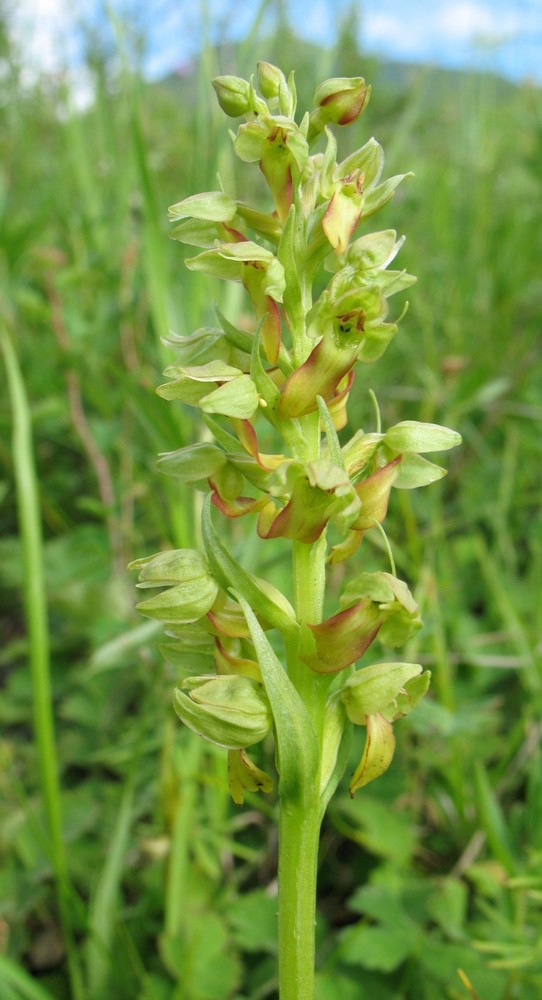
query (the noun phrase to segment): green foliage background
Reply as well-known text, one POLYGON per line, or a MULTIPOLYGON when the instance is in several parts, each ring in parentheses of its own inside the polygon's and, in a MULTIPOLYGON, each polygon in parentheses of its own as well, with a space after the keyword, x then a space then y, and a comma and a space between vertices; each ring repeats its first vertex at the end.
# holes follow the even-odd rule
MULTIPOLYGON (((456 971, 462 968, 481 1000, 536 1000, 542 993, 541 515, 540 508, 542 350, 541 206, 542 94, 534 85, 513 86, 491 76, 379 64, 356 50, 346 27, 328 51, 301 44, 283 23, 264 40, 255 31, 234 49, 206 46, 190 73, 148 86, 137 70, 137 48, 122 31, 114 59, 93 40, 87 57, 97 99, 86 112, 75 112, 60 80, 23 85, 17 55, 1 34, 6 70, 0 113, 0 318, 22 370, 31 421, 43 544, 59 788, 50 792, 61 811, 66 870, 60 903, 62 847, 49 837, 39 763, 40 710, 31 681, 33 609, 24 606, 25 583, 14 477, 23 457, 9 437, 18 418, 2 374, 0 405, 0 617, 4 638, 0 652, 0 995, 7 1000, 103 1000, 257 1000, 275 996, 275 851, 274 800, 248 796, 249 806, 238 811, 228 799, 223 755, 179 727, 170 705, 174 676, 157 651, 159 627, 136 618, 134 586, 124 567, 131 559, 165 547, 198 544, 198 502, 153 468, 155 453, 181 447, 201 434, 187 410, 163 403, 152 392, 171 354, 159 342, 170 327, 183 335, 213 319, 213 296, 233 319, 244 307, 243 299, 182 269, 183 249, 167 241, 166 206, 190 194, 215 187, 218 170, 228 191, 251 195, 255 178, 233 161, 227 129, 208 81, 220 72, 251 73, 259 57, 295 71, 302 107, 325 76, 363 74, 374 87, 369 111, 343 140, 356 147, 372 134, 384 145, 388 174, 414 170, 378 222, 408 236, 400 264, 418 275, 407 316, 383 366, 358 377, 351 424, 371 429, 369 389, 375 390, 387 425, 404 418, 439 422, 461 430, 465 445, 452 456, 448 478, 417 496, 397 492, 386 523, 401 574, 414 588, 427 624, 406 653, 433 670, 432 695, 400 726, 397 759, 385 777, 352 800, 340 789, 326 819, 321 848, 318 1000, 434 1000, 472 996, 456 971)), ((289 586, 281 549, 243 535, 246 521, 230 538, 248 566, 289 586)))

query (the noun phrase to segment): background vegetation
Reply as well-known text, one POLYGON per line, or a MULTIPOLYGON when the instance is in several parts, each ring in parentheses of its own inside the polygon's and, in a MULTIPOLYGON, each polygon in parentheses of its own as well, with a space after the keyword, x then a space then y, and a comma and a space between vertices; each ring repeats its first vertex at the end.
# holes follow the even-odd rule
MULTIPOLYGON (((369 427, 373 418, 367 389, 376 391, 386 424, 409 417, 458 427, 465 439, 446 480, 414 497, 397 492, 387 523, 402 574, 415 588, 427 624, 406 655, 433 669, 432 694, 400 728, 396 761, 384 778, 351 801, 345 787, 334 800, 324 827, 321 853, 318 1000, 437 1000, 470 996, 461 968, 481 1000, 535 1000, 542 995, 542 704, 540 467, 542 462, 541 227, 542 93, 534 85, 513 86, 490 76, 381 65, 357 51, 346 28, 326 52, 300 43, 283 23, 265 41, 255 32, 234 49, 206 47, 190 71, 150 87, 137 71, 137 48, 122 32, 114 55, 89 39, 88 67, 97 97, 86 112, 74 112, 62 79, 23 85, 17 54, 0 32, 4 92, 0 104, 0 312, 6 361, 0 398, 0 615, 4 639, 0 652, 0 994, 4 1000, 256 1000, 275 997, 274 800, 253 796, 241 811, 228 798, 223 755, 181 729, 170 707, 174 672, 158 653, 158 629, 134 615, 135 590, 125 568, 130 559, 167 547, 197 544, 197 503, 154 470, 154 454, 182 446, 200 433, 188 411, 159 400, 152 391, 172 353, 159 342, 170 327, 182 335, 214 319, 209 284, 182 269, 183 249, 167 240, 166 207, 189 194, 214 187, 218 170, 229 192, 255 182, 233 164, 226 124, 208 82, 218 72, 251 73, 259 57, 295 69, 302 105, 325 76, 363 74, 374 86, 371 105, 349 139, 354 147, 374 133, 386 150, 388 173, 414 171, 378 222, 408 235, 401 264, 420 278, 386 368, 360 376, 352 424, 369 427)), ((247 563, 289 586, 280 550, 255 540, 242 545, 247 563)), ((216 285, 216 299, 233 319, 244 307, 216 285)))

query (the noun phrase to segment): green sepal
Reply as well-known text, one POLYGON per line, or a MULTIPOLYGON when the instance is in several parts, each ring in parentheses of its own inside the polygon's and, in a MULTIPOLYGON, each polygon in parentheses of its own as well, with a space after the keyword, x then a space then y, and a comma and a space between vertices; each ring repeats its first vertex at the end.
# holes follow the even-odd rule
POLYGON ((387 268, 388 264, 394 259, 404 242, 404 237, 397 240, 396 230, 389 229, 364 235, 355 240, 349 248, 346 257, 348 263, 361 272, 377 272, 387 268))
POLYGON ((383 521, 387 513, 390 493, 398 475, 402 458, 399 456, 391 462, 375 471, 368 477, 357 484, 355 490, 361 505, 360 514, 350 526, 356 530, 363 531, 371 529, 375 524, 383 521))
POLYGON ((226 244, 204 251, 200 254, 185 261, 186 265, 190 270, 203 272, 220 279, 243 282, 245 265, 263 265, 261 281, 261 289, 264 294, 270 296, 277 302, 281 302, 285 284, 285 278, 282 266, 275 256, 267 249, 252 241, 246 240, 238 243, 226 244))
POLYGON ((343 454, 333 419, 324 399, 320 396, 317 396, 317 401, 320 417, 321 424, 325 432, 330 460, 332 464, 346 473, 346 469, 344 461, 343 454))
POLYGON ((245 571, 223 545, 213 525, 211 514, 211 500, 209 496, 205 498, 202 510, 202 536, 211 569, 225 590, 233 588, 239 591, 245 600, 249 602, 263 621, 276 628, 285 635, 296 634, 299 630, 293 609, 288 604, 285 598, 281 606, 267 594, 255 577, 245 571))
POLYGON ((128 571, 139 570, 137 587, 141 589, 167 586, 201 578, 209 575, 209 564, 204 554, 195 549, 178 549, 174 550, 167 550, 134 560, 128 566, 128 571))
POLYGON ((348 473, 355 483, 357 477, 365 470, 373 458, 383 439, 383 434, 377 433, 365 433, 360 429, 354 435, 342 448, 343 461, 348 473))
POLYGON ((393 176, 379 185, 366 191, 364 203, 363 218, 366 219, 377 212, 389 202, 394 195, 396 189, 402 181, 408 177, 414 176, 411 172, 393 176))
POLYGON ((258 395, 265 405, 264 410, 266 416, 274 423, 275 419, 275 415, 280 401, 280 394, 279 390, 268 374, 262 363, 261 352, 262 331, 263 319, 259 324, 253 338, 253 345, 250 364, 250 376, 256 388, 258 395))
POLYGON ((185 679, 181 687, 174 690, 173 703, 175 711, 183 723, 208 741, 228 749, 242 749, 263 740, 271 730, 272 720, 269 702, 262 685, 244 676, 231 674, 212 677, 204 675, 185 679))
POLYGON ((422 666, 412 663, 381 663, 369 666, 357 671, 346 680, 341 692, 341 698, 350 721, 359 725, 366 725, 366 716, 378 713, 384 714, 389 720, 393 721, 399 695, 407 688, 410 681, 422 674, 422 666))
POLYGON ((338 176, 348 176, 357 171, 363 173, 365 190, 372 188, 378 181, 382 173, 384 162, 384 154, 382 146, 372 137, 360 148, 352 153, 338 165, 338 176))
POLYGON ((209 414, 219 414, 230 417, 244 419, 250 419, 258 409, 259 399, 257 389, 249 375, 243 374, 234 380, 223 384, 209 394, 200 399, 199 405, 203 412, 209 414))
POLYGON ((157 468, 161 472, 179 479, 183 482, 190 483, 205 481, 216 474, 227 463, 227 457, 222 450, 211 443, 203 442, 169 452, 160 454, 157 461, 157 468))
POLYGON ((192 381, 201 382, 223 382, 230 381, 238 377, 243 373, 237 368, 232 366, 220 359, 214 359, 200 365, 188 366, 176 364, 167 367, 164 371, 165 376, 174 378, 185 377, 192 381))
POLYGON ((170 587, 159 594, 136 605, 136 609, 144 616, 161 621, 166 624, 187 624, 196 621, 208 612, 213 604, 218 593, 218 585, 212 577, 207 574, 170 587))
MULTIPOLYGON (((188 366, 195 365, 201 365, 213 360, 219 359, 230 363, 236 346, 231 344, 224 331, 218 328, 204 327, 195 331, 189 336, 183 336, 171 333, 164 340, 165 345, 174 349, 176 354, 176 364, 188 366)), ((247 342, 248 347, 240 347, 241 351, 250 352, 250 338, 247 342)))
POLYGON ((416 454, 411 453, 403 455, 398 476, 394 483, 394 488, 401 489, 413 489, 430 485, 444 477, 447 473, 446 469, 431 462, 416 454))
POLYGON ((160 652, 164 659, 178 671, 181 677, 191 674, 209 674, 213 672, 215 665, 214 649, 210 644, 198 646, 191 646, 182 641, 178 642, 170 642, 162 643, 159 647, 160 652))
POLYGON ((237 328, 224 316, 219 307, 215 303, 215 311, 227 339, 234 347, 250 355, 252 350, 253 338, 253 334, 237 328))
POLYGON ((290 802, 296 797, 301 804, 305 797, 312 797, 319 767, 319 752, 317 736, 305 705, 267 639, 248 601, 240 594, 235 594, 243 609, 255 649, 273 716, 276 734, 277 758, 277 767, 279 774, 279 796, 286 796, 290 802))
POLYGON ((218 242, 235 242, 246 239, 243 234, 233 229, 229 230, 223 223, 187 218, 175 224, 169 233, 169 238, 181 243, 206 249, 210 249, 218 242))
POLYGON ((195 219, 216 222, 229 222, 234 218, 237 208, 236 201, 223 192, 216 191, 195 194, 170 207, 168 213, 169 221, 176 221, 187 217, 195 219))

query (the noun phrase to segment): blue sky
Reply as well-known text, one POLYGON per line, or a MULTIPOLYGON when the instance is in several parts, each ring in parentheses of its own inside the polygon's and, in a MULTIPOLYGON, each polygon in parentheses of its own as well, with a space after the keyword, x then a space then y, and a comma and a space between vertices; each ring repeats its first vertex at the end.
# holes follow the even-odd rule
MULTIPOLYGON (((458 67, 465 66, 494 69, 513 79, 532 78, 542 82, 542 0, 412 0, 360 0, 361 48, 386 57, 458 67)), ((143 29, 148 40, 146 67, 149 76, 156 77, 187 64, 202 40, 203 9, 207 9, 207 26, 213 36, 242 38, 252 23, 259 4, 251 0, 109 0, 108 8, 121 18, 127 18, 143 29)), ((90 23, 102 30, 105 23, 104 0, 20 0, 15 6, 16 33, 23 46, 29 66, 57 71, 67 64, 77 68, 80 50, 79 24, 90 23)), ((352 5, 351 0, 283 0, 293 27, 301 35, 316 41, 334 41, 338 21, 352 5)), ((273 24, 278 0, 268 0, 262 24, 273 24)))

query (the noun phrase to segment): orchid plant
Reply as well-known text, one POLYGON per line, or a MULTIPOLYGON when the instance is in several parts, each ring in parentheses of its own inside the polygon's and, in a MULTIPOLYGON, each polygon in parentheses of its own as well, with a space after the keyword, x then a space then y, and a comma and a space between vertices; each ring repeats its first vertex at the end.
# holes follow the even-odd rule
POLYGON ((360 757, 348 783, 352 795, 387 770, 395 751, 394 724, 412 709, 427 690, 430 676, 419 664, 386 660, 356 669, 356 663, 373 644, 396 650, 421 627, 420 612, 406 582, 399 580, 383 526, 392 490, 427 486, 446 474, 424 454, 456 447, 461 437, 447 427, 407 420, 382 430, 378 408, 375 430, 347 432, 347 410, 357 371, 380 360, 398 328, 390 317, 389 298, 413 284, 413 276, 389 267, 403 243, 392 229, 367 233, 366 222, 392 198, 405 174, 382 180, 383 150, 373 138, 340 162, 333 127, 355 123, 367 106, 371 90, 362 78, 328 79, 316 88, 314 108, 297 121, 294 75, 260 61, 255 81, 225 75, 212 81, 221 109, 230 117, 243 119, 232 140, 239 159, 259 166, 270 194, 261 208, 219 190, 190 196, 171 208, 172 238, 200 249, 186 263, 189 269, 244 286, 254 319, 241 324, 218 313, 218 326, 198 329, 189 338, 172 335, 168 342, 177 354, 158 395, 200 409, 202 440, 159 457, 160 470, 203 492, 202 533, 204 551, 186 549, 162 552, 136 561, 140 587, 160 589, 137 606, 142 614, 163 622, 168 636, 163 652, 180 674, 173 705, 182 723, 227 751, 227 781, 234 802, 241 805, 247 792, 272 792, 273 780, 252 748, 273 733, 279 804, 279 979, 281 1000, 312 1000, 314 993, 316 874, 320 825, 328 803, 349 763, 353 730, 360 757), (243 519, 265 544, 279 538, 291 540, 293 587, 289 597, 242 566, 225 542, 227 519, 243 519), (390 566, 377 572, 359 571, 358 549, 366 533, 380 534, 390 566), (348 560, 353 562, 331 616, 328 567, 348 560))

